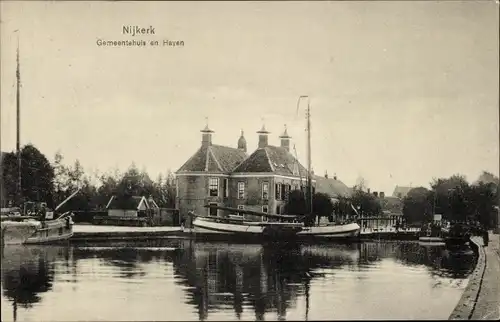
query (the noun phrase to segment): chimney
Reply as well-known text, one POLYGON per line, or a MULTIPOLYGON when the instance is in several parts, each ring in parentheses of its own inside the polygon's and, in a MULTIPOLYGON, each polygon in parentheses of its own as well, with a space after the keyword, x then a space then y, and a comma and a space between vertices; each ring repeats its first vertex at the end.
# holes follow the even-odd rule
POLYGON ((370 194, 370 188, 367 188, 367 193, 370 194))
POLYGON ((328 174, 326 170, 325 169, 325 173, 324 177, 328 179, 328 174))
POLYGON ((209 130, 208 123, 202 131, 201 129, 202 135, 202 146, 210 146, 212 143, 212 133, 214 133, 215 132, 210 129, 209 130))
POLYGON ((243 151, 246 152, 247 150, 247 145, 245 137, 244 139, 244 134, 243 130, 241 130, 241 134, 239 139, 238 142, 238 149, 243 151))
POLYGON ((265 148, 267 145, 268 147, 268 134, 271 133, 266 130, 264 125, 263 125, 260 131, 256 132, 260 135, 259 136, 258 148, 265 148))
POLYGON ((383 198, 381 199, 385 198, 385 193, 384 192, 380 192, 380 198, 383 198))
POLYGON ((281 140, 281 147, 286 149, 289 153, 290 149, 290 141, 291 137, 288 135, 287 130, 286 123, 284 126, 284 130, 283 134, 279 137, 281 140))
POLYGON ((373 194, 375 197, 378 197, 378 192, 376 191, 374 191, 373 194))

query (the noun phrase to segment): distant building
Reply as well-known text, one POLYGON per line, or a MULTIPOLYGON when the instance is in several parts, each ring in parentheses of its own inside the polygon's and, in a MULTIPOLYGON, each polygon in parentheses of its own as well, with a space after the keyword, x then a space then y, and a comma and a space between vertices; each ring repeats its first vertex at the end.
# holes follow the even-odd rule
POLYGON ((350 197, 352 194, 352 190, 346 184, 341 181, 335 176, 332 178, 326 174, 323 176, 314 176, 316 183, 316 192, 320 193, 324 193, 328 195, 334 202, 338 201, 338 197, 350 197))
POLYGON ((108 216, 113 217, 138 217, 144 215, 146 215, 147 211, 151 208, 145 196, 138 196, 122 197, 112 196, 107 204, 106 209, 108 212, 108 216))
POLYGON ((412 188, 413 187, 401 186, 396 186, 392 195, 392 197, 400 198, 401 199, 405 197, 412 188))
MULTIPOLYGON (((237 143, 237 148, 213 144, 212 139, 213 131, 206 126, 202 131, 202 139, 201 146, 179 169, 176 173, 177 187, 177 206, 181 216, 185 218, 190 210, 198 214, 217 216, 226 216, 225 212, 203 207, 209 204, 263 212, 275 214, 281 214, 289 192, 306 186, 307 171, 290 152, 290 138, 285 127, 284 133, 280 136, 281 142, 280 147, 269 145, 268 140, 269 133, 264 126, 258 132, 259 140, 257 149, 248 156, 246 141, 242 131, 237 143)), ((312 180, 314 190, 315 180, 312 180)))

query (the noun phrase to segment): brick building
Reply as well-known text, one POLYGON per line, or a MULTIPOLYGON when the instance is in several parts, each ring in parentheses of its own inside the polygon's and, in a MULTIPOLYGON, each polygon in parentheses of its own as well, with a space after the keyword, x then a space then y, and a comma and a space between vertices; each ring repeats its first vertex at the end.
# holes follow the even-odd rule
MULTIPOLYGON (((275 214, 281 214, 289 191, 305 187, 307 171, 290 152, 290 138, 286 129, 280 137, 281 143, 280 147, 269 145, 268 138, 270 133, 264 127, 258 132, 259 140, 257 149, 248 156, 246 142, 243 131, 237 143, 237 148, 218 145, 212 143, 212 136, 214 132, 207 127, 202 130, 202 139, 201 146, 176 173, 177 187, 177 207, 184 218, 190 210, 198 214, 217 216, 224 216, 229 215, 223 211, 203 207, 208 204, 265 212, 275 214)), ((314 191, 315 182, 313 178, 312 182, 314 191)))

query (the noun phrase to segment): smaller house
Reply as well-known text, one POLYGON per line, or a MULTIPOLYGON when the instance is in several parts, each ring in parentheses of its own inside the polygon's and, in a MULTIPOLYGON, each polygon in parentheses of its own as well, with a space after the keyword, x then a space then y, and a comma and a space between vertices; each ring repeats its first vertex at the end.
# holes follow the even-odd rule
MULTIPOLYGON (((151 208, 147 199, 143 196, 136 196, 122 197, 112 196, 109 201, 106 207, 107 212, 109 217, 141 217, 146 215, 151 208)), ((155 202, 154 204, 157 208, 158 207, 155 202)))

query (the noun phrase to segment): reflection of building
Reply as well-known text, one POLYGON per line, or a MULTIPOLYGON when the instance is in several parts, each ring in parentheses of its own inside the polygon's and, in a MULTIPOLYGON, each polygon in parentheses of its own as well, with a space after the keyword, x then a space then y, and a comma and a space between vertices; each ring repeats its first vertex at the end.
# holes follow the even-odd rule
POLYGON ((285 318, 289 308, 294 306, 298 297, 302 295, 306 295, 306 303, 309 303, 307 290, 311 279, 320 274, 312 272, 315 268, 331 268, 355 264, 358 259, 358 251, 356 246, 349 245, 345 246, 337 245, 333 247, 305 246, 300 249, 273 249, 259 245, 238 245, 191 243, 174 261, 174 267, 175 273, 182 276, 184 283, 191 287, 186 288, 188 302, 198 308, 199 319, 206 319, 211 310, 221 310, 225 307, 232 306, 237 318, 243 313, 243 303, 248 303, 253 307, 256 320, 264 320, 266 313, 272 312, 277 314, 279 319, 285 318))
POLYGON ((285 129, 284 133, 280 136, 281 146, 273 146, 268 143, 269 132, 264 127, 258 132, 259 138, 258 148, 251 154, 247 155, 246 141, 242 132, 236 148, 212 144, 212 131, 207 126, 202 131, 202 140, 201 147, 180 168, 176 173, 177 183, 177 207, 183 217, 191 210, 197 213, 215 216, 223 215, 222 211, 203 208, 207 204, 214 204, 236 208, 278 214, 282 213, 285 201, 290 191, 306 186, 306 170, 290 152, 290 137, 285 129))

